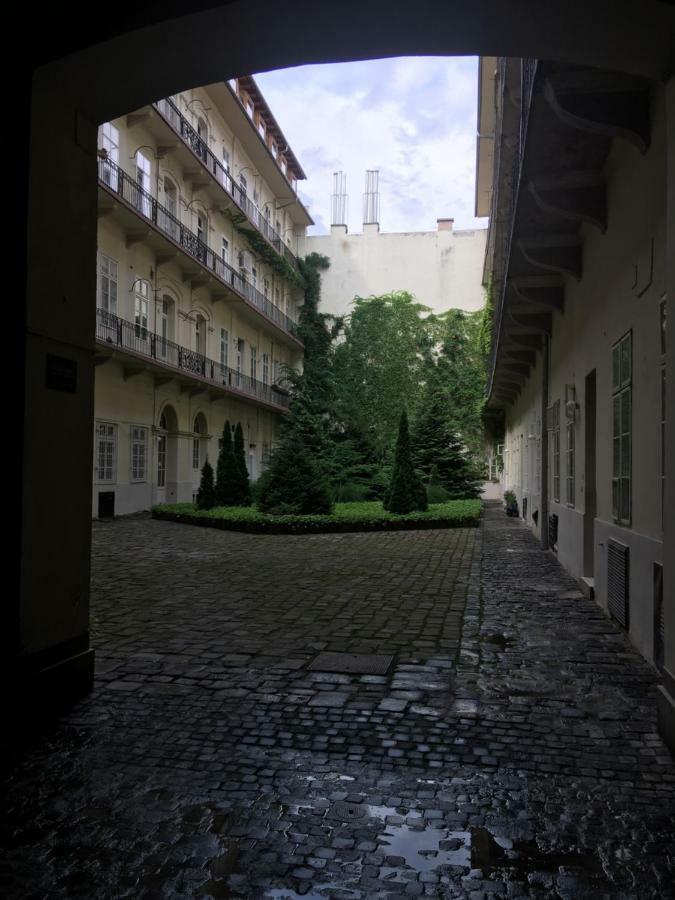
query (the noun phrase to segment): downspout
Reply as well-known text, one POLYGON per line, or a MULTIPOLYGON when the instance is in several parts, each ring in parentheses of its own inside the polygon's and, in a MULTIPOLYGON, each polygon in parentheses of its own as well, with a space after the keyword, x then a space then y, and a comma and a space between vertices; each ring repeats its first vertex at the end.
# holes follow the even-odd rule
POLYGON ((549 505, 548 496, 548 428, 547 416, 549 383, 549 356, 550 352, 549 341, 549 336, 545 334, 543 344, 542 361, 541 422, 541 471, 540 476, 541 508, 541 542, 544 549, 549 549, 548 518, 548 509, 549 505))

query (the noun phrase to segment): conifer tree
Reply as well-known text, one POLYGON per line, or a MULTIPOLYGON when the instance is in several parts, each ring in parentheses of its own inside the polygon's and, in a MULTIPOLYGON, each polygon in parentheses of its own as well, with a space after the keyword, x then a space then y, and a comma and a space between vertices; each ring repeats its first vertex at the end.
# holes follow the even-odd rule
POLYGON ((214 483, 214 474, 213 469, 207 458, 201 472, 200 486, 197 495, 196 504, 198 508, 207 510, 213 508, 216 504, 216 499, 214 483))
POLYGON ((401 414, 391 481, 388 493, 384 503, 385 509, 393 513, 404 514, 417 510, 425 510, 427 506, 427 498, 424 486, 414 470, 411 452, 407 416, 404 409, 401 414))
POLYGON ((299 335, 305 347, 302 373, 288 373, 292 388, 292 398, 289 410, 281 425, 278 444, 271 457, 269 467, 259 481, 258 506, 262 511, 280 514, 331 513, 333 502, 327 474, 331 461, 332 446, 329 433, 333 416, 334 386, 332 367, 332 339, 336 330, 329 327, 331 317, 318 312, 320 293, 320 270, 328 267, 328 260, 316 253, 298 261, 305 284, 305 299, 300 311, 299 335))
POLYGON ((217 463, 215 493, 216 503, 221 506, 237 505, 238 489, 237 469, 233 450, 231 426, 229 420, 225 420, 223 431, 222 444, 217 463))
POLYGON ((249 506, 251 502, 251 491, 248 471, 246 463, 242 423, 238 422, 235 428, 233 450, 236 484, 234 505, 243 506, 249 506))
POLYGON ((449 422, 449 401, 444 390, 436 388, 430 391, 426 397, 413 432, 413 460, 418 469, 429 479, 434 469, 439 483, 448 493, 449 499, 470 498, 480 496, 480 481, 469 457, 449 422))

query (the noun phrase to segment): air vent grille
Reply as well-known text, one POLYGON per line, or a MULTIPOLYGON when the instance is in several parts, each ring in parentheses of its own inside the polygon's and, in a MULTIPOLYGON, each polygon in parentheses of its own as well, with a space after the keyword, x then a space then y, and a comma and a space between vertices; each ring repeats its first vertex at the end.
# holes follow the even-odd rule
POLYGON ((612 539, 608 539, 608 607, 611 616, 625 628, 629 628, 629 547, 612 539))

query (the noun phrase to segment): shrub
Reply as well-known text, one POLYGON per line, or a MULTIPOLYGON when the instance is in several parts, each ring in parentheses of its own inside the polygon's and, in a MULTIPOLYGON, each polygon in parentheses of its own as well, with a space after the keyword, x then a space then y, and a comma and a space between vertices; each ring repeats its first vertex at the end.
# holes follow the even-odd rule
POLYGON ((237 504, 238 490, 238 482, 232 442, 232 434, 229 420, 225 420, 223 429, 222 446, 218 458, 216 470, 216 482, 215 489, 216 501, 219 506, 228 506, 237 504))
POLYGON ((214 474, 213 469, 207 458, 201 472, 200 484, 196 500, 196 504, 199 509, 208 510, 216 506, 216 498, 214 482, 214 474))
POLYGON ((316 513, 327 514, 331 512, 333 503, 329 484, 321 468, 317 465, 301 431, 297 429, 288 429, 272 456, 270 466, 260 479, 258 494, 258 506, 261 511, 274 514, 309 514, 316 513))
POLYGON ((425 510, 427 506, 427 498, 424 486, 414 470, 411 456, 407 417, 404 409, 401 414, 393 470, 389 492, 384 504, 385 508, 393 513, 406 514, 416 510, 425 510))
POLYGON ((243 429, 240 422, 238 422, 234 434, 233 449, 235 480, 235 500, 233 505, 246 506, 250 505, 251 499, 250 481, 246 461, 243 432, 243 429))

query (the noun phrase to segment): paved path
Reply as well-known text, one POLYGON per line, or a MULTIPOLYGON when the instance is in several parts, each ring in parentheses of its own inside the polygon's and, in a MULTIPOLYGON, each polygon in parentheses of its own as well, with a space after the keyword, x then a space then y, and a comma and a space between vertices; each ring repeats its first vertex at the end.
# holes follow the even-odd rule
POLYGON ((8 851, 0 863, 0 893, 3 897, 162 898, 170 897, 349 898, 467 897, 660 898, 675 896, 675 765, 655 731, 654 674, 597 606, 579 596, 574 584, 519 523, 490 508, 481 529, 296 537, 242 535, 140 519, 94 525, 93 641, 97 649, 97 689, 54 729, 37 741, 9 780, 2 836, 8 851), (319 651, 395 655, 388 676, 333 674, 306 668, 319 651))

